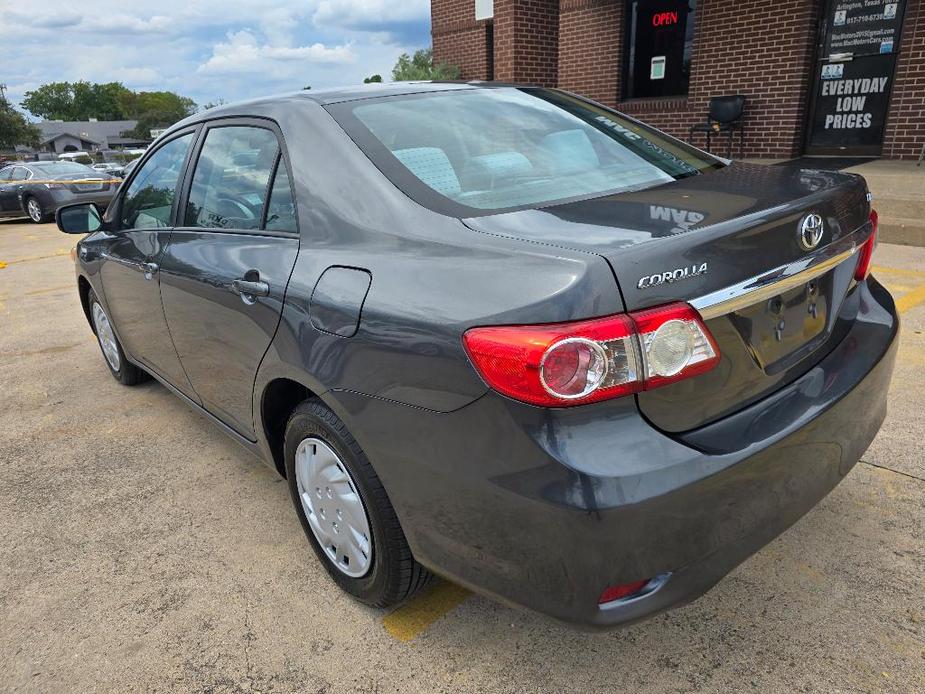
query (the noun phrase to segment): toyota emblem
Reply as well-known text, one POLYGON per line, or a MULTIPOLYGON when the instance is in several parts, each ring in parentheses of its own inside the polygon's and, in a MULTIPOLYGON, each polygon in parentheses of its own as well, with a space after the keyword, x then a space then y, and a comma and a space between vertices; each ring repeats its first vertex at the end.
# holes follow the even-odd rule
POLYGON ((824 222, 820 214, 812 213, 803 218, 800 225, 799 232, 799 239, 800 245, 803 249, 808 251, 813 250, 818 247, 822 239, 824 231, 824 222))

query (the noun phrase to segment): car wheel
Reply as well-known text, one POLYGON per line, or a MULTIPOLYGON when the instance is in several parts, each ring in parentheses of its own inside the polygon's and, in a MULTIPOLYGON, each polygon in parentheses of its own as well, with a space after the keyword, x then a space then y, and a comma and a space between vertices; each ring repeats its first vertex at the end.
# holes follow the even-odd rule
POLYGON ((293 502, 304 530, 317 555, 333 579, 339 586, 362 602, 377 607, 387 607, 407 599, 430 581, 432 575, 414 559, 393 507, 379 478, 363 451, 340 419, 318 399, 310 399, 299 406, 288 420, 285 436, 285 457, 287 477, 293 502))
POLYGON ((39 200, 36 198, 31 196, 26 199, 26 212, 32 222, 37 223, 42 223, 48 221, 48 216, 39 200))
POLYGON ((142 382, 151 378, 147 373, 127 360, 121 345, 116 336, 106 313, 96 296, 91 290, 88 297, 88 303, 95 333, 106 363, 115 379, 124 385, 131 386, 142 382))

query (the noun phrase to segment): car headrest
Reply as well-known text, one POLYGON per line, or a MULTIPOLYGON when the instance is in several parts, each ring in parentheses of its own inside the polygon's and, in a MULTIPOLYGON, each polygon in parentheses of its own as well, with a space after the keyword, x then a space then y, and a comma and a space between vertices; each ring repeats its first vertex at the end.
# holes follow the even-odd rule
POLYGON ((445 195, 456 195, 460 193, 461 188, 459 180, 451 163, 443 150, 435 147, 417 147, 395 150, 392 153, 399 161, 424 183, 438 192, 445 195))
POLYGON ((542 139, 542 147, 551 158, 552 164, 559 173, 571 173, 593 169, 599 166, 600 161, 596 152, 586 133, 577 129, 553 132, 542 139))
POLYGON ((467 173, 475 176, 486 177, 492 180, 522 175, 529 175, 533 170, 533 166, 529 159, 521 153, 511 151, 509 152, 500 152, 472 157, 467 164, 467 173))

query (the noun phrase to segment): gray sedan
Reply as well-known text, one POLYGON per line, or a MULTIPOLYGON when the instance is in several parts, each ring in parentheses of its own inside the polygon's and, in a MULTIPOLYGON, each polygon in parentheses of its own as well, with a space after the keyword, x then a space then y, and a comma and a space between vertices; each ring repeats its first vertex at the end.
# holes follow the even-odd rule
MULTIPOLYGON (((209 109, 173 126, 152 144, 103 216, 89 203, 59 209, 59 228, 88 235, 77 243, 76 280, 81 303, 112 377, 127 386, 153 377, 284 477, 309 543, 335 582, 362 602, 384 608, 408 598, 436 573, 493 597, 590 629, 626 624, 693 600, 806 513, 850 472, 884 421, 900 326, 894 301, 870 273, 878 222, 862 177, 842 173, 728 163, 606 107, 562 91, 490 84, 412 83, 305 92, 209 109)), ((200 479, 203 505, 237 503, 200 479)), ((317 591, 297 559, 285 578, 317 591)))
POLYGON ((104 172, 99 172, 89 167, 71 162, 53 161, 49 162, 33 162, 12 164, 0 169, 0 218, 28 216, 33 222, 40 223, 52 220, 57 209, 66 204, 89 202, 106 209, 121 181, 104 172))

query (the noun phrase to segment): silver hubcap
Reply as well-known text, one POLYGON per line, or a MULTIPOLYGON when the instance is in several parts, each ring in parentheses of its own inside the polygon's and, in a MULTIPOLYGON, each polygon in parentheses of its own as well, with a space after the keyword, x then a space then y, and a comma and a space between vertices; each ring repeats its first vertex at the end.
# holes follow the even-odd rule
POLYGON ((31 219, 37 222, 41 221, 42 215, 42 211, 40 206, 34 198, 30 198, 27 204, 27 208, 29 215, 31 219))
POLYGON ((94 303, 92 309, 92 313, 98 339, 106 360, 114 371, 119 371, 120 365, 120 359, 116 339, 110 323, 105 313, 102 308, 98 303, 94 303))
POLYGON ((329 446, 318 438, 306 438, 298 446, 295 456, 295 469, 297 486, 303 510, 313 533, 332 563, 344 574, 351 577, 361 577, 368 572, 372 562, 372 541, 368 517, 357 487, 344 464, 329 446))

